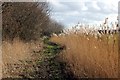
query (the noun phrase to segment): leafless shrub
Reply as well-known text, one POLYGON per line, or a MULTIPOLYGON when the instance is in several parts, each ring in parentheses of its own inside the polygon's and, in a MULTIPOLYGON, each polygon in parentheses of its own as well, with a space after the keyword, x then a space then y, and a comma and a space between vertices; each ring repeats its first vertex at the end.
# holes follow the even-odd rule
POLYGON ((51 20, 49 16, 50 16, 50 8, 49 3, 45 2, 26 2, 28 3, 24 2, 6 2, 2 4, 2 8, 3 12, 2 10, 3 20, 3 27, 2 31, 3 35, 3 40, 9 40, 13 41, 14 38, 19 37, 21 40, 26 41, 36 40, 37 39, 45 34, 48 34, 52 32, 58 32, 60 28, 59 29, 57 28, 62 26, 60 24, 56 22, 51 20))

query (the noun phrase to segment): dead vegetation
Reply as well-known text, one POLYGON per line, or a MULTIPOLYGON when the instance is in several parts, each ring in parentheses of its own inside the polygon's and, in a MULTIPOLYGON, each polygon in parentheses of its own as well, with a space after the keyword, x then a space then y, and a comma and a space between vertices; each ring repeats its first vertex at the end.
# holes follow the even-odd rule
POLYGON ((42 37, 45 36, 49 36, 54 32, 59 34, 63 27, 63 25, 54 20, 50 18, 50 10, 51 12, 50 6, 48 2, 7 2, 3 2, 1 6, 2 6, 2 47, 2 59, 3 57, 2 63, 3 61, 2 68, 3 78, 9 78, 7 77, 14 78, 38 78, 43 77, 41 78, 46 78, 49 74, 46 67, 48 64, 49 63, 45 62, 42 60, 40 60, 45 58, 45 56, 43 54, 43 48, 44 44, 42 40, 42 37))
MULTIPOLYGON (((51 78, 54 79, 56 78, 63 79, 66 77, 70 79, 75 78, 117 78, 118 76, 118 34, 104 34, 104 30, 102 35, 99 33, 95 33, 98 31, 96 30, 91 30, 89 34, 86 27, 82 27, 80 31, 74 28, 74 32, 69 30, 62 33, 61 32, 62 28, 63 30, 63 25, 62 25, 51 19, 50 18, 50 11, 49 4, 45 2, 37 3, 26 3, 22 2, 20 3, 16 2, 10 3, 12 2, 7 2, 2 4, 3 12, 2 11, 3 19, 3 26, 2 35, 3 33, 2 39, 3 37, 2 46, 2 50, 3 66, 2 64, 3 70, 2 68, 3 74, 3 78, 35 78, 44 78, 48 80, 51 78), (46 47, 43 43, 43 41, 39 40, 42 37, 46 35, 49 36, 53 33, 54 35, 50 40, 64 46, 65 50, 60 53, 62 54, 56 54, 59 48, 59 46, 47 45, 46 47), (62 76, 61 73, 66 73, 62 76), (48 54, 47 55, 47 56, 43 54, 44 53, 48 54), (63 65, 63 62, 65 62, 65 65, 63 65), (64 70, 63 72, 64 68, 66 68, 65 71, 64 70)), ((105 29, 107 25, 105 22, 103 26, 105 29)))
POLYGON ((104 34, 99 37, 98 35, 97 39, 94 35, 89 34, 87 35, 79 33, 78 34, 72 33, 74 34, 67 34, 60 36, 53 36, 51 39, 51 41, 61 44, 66 46, 66 48, 62 53, 60 56, 61 60, 65 61, 68 64, 66 65, 69 71, 72 71, 77 78, 117 78, 118 76, 118 44, 118 39, 119 35, 117 34, 108 35, 110 34, 104 34))
POLYGON ((14 77, 12 78, 16 77, 14 78, 19 77, 17 78, 22 77, 19 75, 28 75, 26 74, 30 73, 30 71, 26 71, 27 69, 31 69, 31 71, 35 69, 34 68, 33 66, 37 64, 36 63, 35 61, 42 59, 43 56, 41 54, 37 54, 34 52, 42 51, 43 46, 42 43, 43 42, 38 42, 34 43, 36 42, 25 43, 18 39, 14 39, 13 43, 5 42, 3 40, 2 46, 2 50, 3 66, 3 78, 10 77, 14 77))

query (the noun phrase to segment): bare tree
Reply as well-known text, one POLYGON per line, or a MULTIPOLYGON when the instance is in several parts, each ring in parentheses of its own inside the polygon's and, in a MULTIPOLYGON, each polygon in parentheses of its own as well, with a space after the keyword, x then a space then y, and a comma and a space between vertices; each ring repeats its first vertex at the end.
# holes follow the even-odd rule
POLYGON ((24 2, 6 2, 2 4, 2 8, 3 12, 2 10, 3 20, 3 27, 2 32, 3 36, 3 40, 11 40, 11 42, 14 38, 19 37, 21 40, 26 41, 36 40, 40 37, 46 34, 54 32, 58 32, 62 29, 62 25, 51 19, 50 19, 49 15, 50 17, 50 7, 48 3, 46 2, 26 2, 28 3, 24 2))

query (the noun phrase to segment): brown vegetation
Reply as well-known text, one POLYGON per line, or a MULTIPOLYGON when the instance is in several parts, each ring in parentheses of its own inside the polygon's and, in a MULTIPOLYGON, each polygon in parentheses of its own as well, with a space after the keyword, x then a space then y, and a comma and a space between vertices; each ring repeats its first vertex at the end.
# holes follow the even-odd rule
POLYGON ((116 34, 109 35, 105 34, 100 37, 101 38, 96 38, 91 35, 86 36, 88 35, 78 34, 68 34, 70 35, 58 36, 59 37, 53 36, 51 39, 51 41, 61 44, 66 46, 66 50, 64 50, 60 56, 61 60, 65 61, 67 64, 67 68, 71 68, 68 70, 72 71, 77 78, 88 78, 86 77, 93 78, 117 78, 118 76, 118 35, 116 34))
POLYGON ((63 27, 64 26, 55 21, 50 18, 50 7, 48 3, 46 2, 7 2, 3 2, 2 7, 2 50, 3 66, 3 70, 2 68, 3 74, 3 78, 9 77, 16 78, 22 77, 20 78, 29 77, 27 78, 35 77, 33 78, 43 77, 47 75, 47 71, 43 71, 47 69, 46 68, 45 65, 47 64, 41 65, 43 67, 40 67, 41 70, 38 69, 38 64, 36 63, 40 62, 41 59, 43 59, 44 54, 41 54, 41 51, 43 47, 43 41, 41 40, 43 36, 50 36, 52 32, 56 33, 60 33, 63 27), (37 74, 36 72, 40 72, 40 75, 39 73, 37 74), (41 68, 45 68, 45 69, 42 70, 41 68))
POLYGON ((36 40, 40 38, 41 36, 46 35, 51 36, 49 35, 53 32, 59 33, 62 29, 63 27, 64 26, 60 24, 50 18, 50 7, 48 3, 46 2, 19 2, 21 3, 17 2, 4 2, 2 5, 2 22, 3 20, 2 25, 2 36, 3 40, 7 40, 12 41, 14 38, 19 37, 20 40, 27 42, 32 40, 36 40))
MULTIPOLYGON (((44 45, 42 41, 38 39, 40 39, 44 36, 49 36, 53 33, 57 33, 51 39, 51 41, 58 43, 62 45, 66 48, 59 56, 56 57, 62 61, 67 63, 66 67, 68 72, 72 72, 77 78, 87 78, 85 77, 94 78, 117 78, 118 76, 118 35, 116 34, 105 34, 98 37, 97 38, 90 34, 81 34, 76 32, 75 34, 67 34, 67 32, 60 35, 62 28, 63 30, 63 25, 62 25, 55 21, 51 19, 50 18, 50 8, 48 3, 44 2, 34 2, 36 3, 28 2, 29 3, 21 2, 22 3, 14 2, 6 2, 2 4, 2 10, 3 8, 2 15, 3 22, 2 29, 2 39, 3 37, 2 46, 3 67, 3 78, 10 77, 15 78, 19 77, 24 78, 22 77, 35 78, 42 77, 46 78, 52 77, 50 73, 54 73, 55 70, 52 68, 56 68, 57 61, 55 65, 56 58, 53 57, 52 59, 48 60, 45 62, 41 63, 41 59, 43 59, 45 55, 41 54, 41 49, 42 51, 44 45), (37 60, 39 63, 39 67, 36 62, 37 60)), ((46 50, 47 55, 51 55, 49 53, 55 52, 56 48, 55 46, 47 45, 46 50)), ((49 59, 48 57, 44 59, 49 59)), ((90 33, 94 33, 94 29, 93 32, 90 33)), ((55 75, 57 75, 56 72, 55 75)), ((58 69, 58 64, 57 66, 58 69)))
POLYGON ((42 51, 43 46, 42 46, 43 44, 42 43, 37 41, 38 42, 24 43, 18 39, 14 39, 13 44, 8 42, 6 42, 4 41, 2 45, 2 50, 3 66, 3 70, 2 68, 3 74, 3 78, 12 77, 12 78, 16 78, 19 77, 17 78, 23 77, 20 75, 27 75, 31 72, 29 71, 25 71, 29 68, 31 71, 35 69, 32 66, 36 64, 35 60, 36 61, 42 59, 43 56, 39 53, 39 54, 34 53, 36 50, 36 52, 38 51, 42 51))

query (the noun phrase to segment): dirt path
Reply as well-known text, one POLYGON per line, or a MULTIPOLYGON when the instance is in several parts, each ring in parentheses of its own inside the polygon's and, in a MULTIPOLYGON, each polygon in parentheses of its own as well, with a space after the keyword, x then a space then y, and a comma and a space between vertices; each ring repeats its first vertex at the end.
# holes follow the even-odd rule
POLYGON ((60 60, 59 58, 59 54, 64 47, 61 47, 60 45, 53 43, 49 42, 45 43, 44 41, 44 46, 42 42, 33 43, 25 44, 25 43, 18 41, 16 41, 12 44, 4 42, 3 43, 2 48, 3 56, 2 54, 3 60, 3 67, 2 72, 3 74, 3 78, 23 78, 21 79, 28 78, 26 79, 33 78, 40 78, 48 80, 56 80, 54 79, 62 80, 66 80, 66 78, 70 78, 68 79, 71 80, 71 74, 65 73, 65 63, 60 60))

